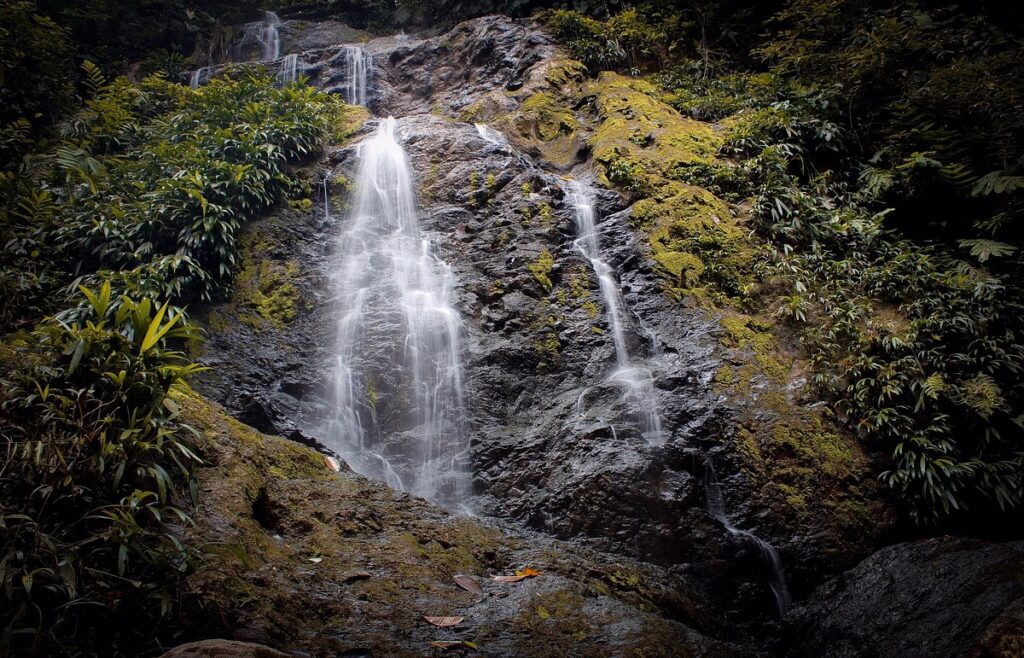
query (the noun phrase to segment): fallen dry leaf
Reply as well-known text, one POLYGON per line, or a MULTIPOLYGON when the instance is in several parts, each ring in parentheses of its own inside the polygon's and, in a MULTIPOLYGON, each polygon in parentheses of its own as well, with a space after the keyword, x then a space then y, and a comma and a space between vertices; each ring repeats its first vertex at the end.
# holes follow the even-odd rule
POLYGON ((465 618, 460 616, 456 617, 454 616, 440 617, 422 616, 423 620, 433 625, 440 627, 452 627, 462 622, 465 618))
POLYGON ((526 578, 526 576, 500 576, 492 575, 491 578, 493 581, 501 583, 513 583, 518 582, 526 578))
POLYGON ((447 650, 455 648, 467 648, 475 650, 479 650, 479 647, 475 643, 463 640, 456 641, 434 641, 428 642, 428 646, 447 650))
POLYGON ((513 576, 491 576, 493 581, 503 583, 513 583, 518 582, 526 578, 535 577, 540 575, 542 573, 530 567, 525 568, 520 570, 517 570, 513 576))
POLYGON ((474 594, 483 595, 483 591, 481 586, 477 580, 474 577, 458 574, 453 577, 454 582, 461 588, 474 594))

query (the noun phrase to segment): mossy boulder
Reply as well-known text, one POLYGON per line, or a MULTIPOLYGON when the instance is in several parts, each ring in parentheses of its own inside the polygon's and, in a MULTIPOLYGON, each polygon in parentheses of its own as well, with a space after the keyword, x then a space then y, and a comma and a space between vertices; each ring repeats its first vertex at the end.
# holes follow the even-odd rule
POLYGON ((735 411, 735 419, 722 435, 723 445, 729 448, 727 460, 738 472, 736 481, 745 490, 747 508, 769 511, 773 526, 800 529, 808 545, 801 549, 792 544, 791 550, 798 553, 813 547, 814 559, 805 558, 796 571, 817 567, 813 560, 840 565, 868 552, 895 521, 894 509, 885 499, 875 464, 856 437, 838 423, 823 404, 810 404, 802 397, 809 393, 802 381, 804 364, 780 343, 772 324, 748 315, 731 312, 720 317, 719 342, 728 360, 715 372, 714 389, 729 400, 735 411))
POLYGON ((605 184, 619 184, 638 193, 649 193, 662 186, 674 170, 681 166, 711 163, 723 141, 721 135, 709 124, 684 117, 657 98, 657 89, 646 81, 603 71, 598 79, 585 85, 582 94, 592 98, 599 122, 589 141, 595 162, 600 166, 605 184))
POLYGON ((612 562, 588 550, 544 537, 509 535, 470 517, 457 516, 344 470, 336 475, 317 452, 284 439, 263 435, 235 420, 191 390, 181 386, 172 392, 185 420, 198 429, 197 447, 206 465, 199 469, 200 505, 190 540, 209 547, 207 560, 192 580, 187 605, 191 617, 190 638, 223 636, 316 655, 338 655, 358 650, 376 655, 420 656, 433 639, 465 639, 479 644, 481 655, 510 656, 567 655, 743 655, 733 636, 729 642, 714 640, 684 624, 700 626, 708 633, 724 631, 702 613, 700 602, 683 579, 652 566, 624 559, 612 562), (488 574, 505 574, 530 565, 542 575, 514 584, 492 583, 488 574), (421 615, 466 617, 454 630, 437 629, 422 621, 421 615), (460 588, 451 580, 455 574, 474 575, 484 587, 483 598, 460 588))

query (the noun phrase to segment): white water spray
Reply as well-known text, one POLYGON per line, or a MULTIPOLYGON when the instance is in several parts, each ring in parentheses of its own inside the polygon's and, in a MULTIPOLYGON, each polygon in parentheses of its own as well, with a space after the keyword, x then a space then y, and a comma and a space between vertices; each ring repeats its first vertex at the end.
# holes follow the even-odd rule
POLYGON ((497 146, 506 146, 507 142, 503 134, 482 123, 474 123, 475 127, 479 136, 490 144, 497 146))
POLYGON ((622 295, 614 276, 614 270, 602 257, 591 192, 585 185, 577 181, 572 181, 570 187, 571 200, 574 206, 578 238, 574 243, 575 247, 589 262, 598 280, 601 294, 606 310, 608 323, 611 328, 616 357, 616 368, 608 378, 622 388, 627 402, 635 411, 642 432, 650 443, 659 444, 664 441, 661 424, 656 402, 652 372, 631 357, 627 340, 624 317, 625 305, 622 295))
POLYGON ((353 206, 339 244, 340 267, 333 280, 340 310, 334 384, 335 406, 328 430, 328 446, 338 451, 356 471, 450 507, 463 506, 469 493, 468 444, 463 421, 463 401, 459 343, 461 321, 451 302, 453 278, 448 266, 432 255, 429 242, 420 234, 412 175, 404 149, 395 139, 396 121, 392 117, 381 121, 376 135, 362 145, 353 206))
POLYGON ((348 82, 344 90, 344 99, 346 103, 365 106, 367 102, 367 93, 369 72, 372 67, 372 56, 360 46, 345 46, 346 62, 348 77, 348 82))
POLYGON ((291 84, 298 80, 298 54, 288 54, 282 60, 277 74, 278 79, 281 84, 291 84))
POLYGON ((280 40, 279 27, 281 22, 277 14, 271 11, 267 11, 264 15, 264 19, 261 25, 258 37, 260 43, 262 47, 262 61, 268 61, 280 58, 280 40))
POLYGON ((196 89, 205 82, 209 71, 208 67, 202 67, 191 72, 189 87, 192 89, 196 89))
POLYGON ((735 536, 739 536, 757 547, 760 552, 762 559, 772 572, 772 580, 770 585, 780 615, 784 614, 791 601, 782 562, 777 550, 769 543, 761 539, 750 532, 738 528, 734 526, 725 511, 724 500, 714 467, 709 460, 705 462, 705 492, 708 512, 721 523, 723 527, 735 536))

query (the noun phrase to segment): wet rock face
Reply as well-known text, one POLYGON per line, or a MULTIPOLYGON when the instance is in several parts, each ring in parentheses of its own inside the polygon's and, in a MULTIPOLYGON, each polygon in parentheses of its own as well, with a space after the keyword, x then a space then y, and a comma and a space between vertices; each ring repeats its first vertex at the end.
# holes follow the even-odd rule
MULTIPOLYGON (((798 583, 854 558, 869 540, 861 537, 855 549, 839 548, 827 520, 791 527, 774 510, 752 502, 749 480, 726 437, 735 425, 736 408, 712 383, 724 359, 713 314, 673 303, 663 293, 641 234, 631 225, 630 210, 618 193, 594 190, 603 258, 615 268, 627 308, 625 333, 631 352, 648 358, 656 373, 654 395, 668 441, 654 446, 645 438, 619 386, 608 380, 617 363, 605 307, 589 262, 575 249, 575 212, 562 180, 546 164, 500 139, 488 139, 457 117, 485 105, 489 116, 518 107, 525 97, 549 86, 547 65, 557 52, 533 22, 490 17, 461 24, 449 34, 430 39, 377 38, 361 46, 374 56, 370 82, 370 109, 400 116, 399 133, 416 171, 424 233, 434 250, 454 269, 464 334, 463 362, 477 499, 470 503, 479 512, 511 519, 558 536, 589 538, 605 548, 690 572, 703 592, 724 609, 764 613, 774 608, 765 566, 756 548, 728 531, 704 510, 706 462, 715 461, 732 522, 778 545, 798 583)), ((296 287, 302 302, 295 317, 280 325, 247 322, 237 308, 211 337, 204 360, 218 369, 207 378, 206 391, 256 428, 304 441, 314 441, 330 402, 329 382, 336 329, 329 282, 335 239, 345 218, 346 189, 336 178, 353 179, 358 159, 355 147, 332 149, 324 168, 309 175, 314 184, 330 170, 333 213, 324 213, 321 193, 306 213, 284 211, 266 221, 266 230, 281 237, 269 252, 275 260, 300 264, 296 287)), ((291 34, 285 44, 317 44, 301 54, 299 66, 322 89, 339 92, 347 82, 348 54, 343 46, 318 44, 347 35, 324 28, 319 32, 291 34)), ((581 127, 596 120, 582 105, 577 113, 581 127)))
POLYGON ((947 538, 887 546, 850 570, 819 587, 791 616, 795 647, 789 655, 846 658, 865 656, 897 656, 929 658, 1018 654, 987 653, 1000 647, 1020 646, 1020 611, 1024 588, 1024 542, 988 544, 972 540, 947 538))
POLYGON ((241 656, 264 658, 280 655, 244 642, 273 647, 295 656, 430 656, 429 641, 474 641, 481 656, 559 656, 693 655, 725 658, 759 654, 711 617, 685 575, 619 556, 608 556, 535 533, 527 533, 448 513, 428 503, 352 473, 333 474, 317 453, 280 438, 264 436, 238 423, 195 394, 180 390, 174 393, 186 419, 202 433, 197 446, 205 460, 197 475, 203 495, 194 533, 201 544, 226 547, 191 579, 198 597, 185 601, 188 635, 226 637, 235 640, 182 646, 168 656, 241 656), (488 577, 529 567, 541 573, 518 583, 497 583, 488 577), (464 617, 454 629, 436 628, 422 620, 422 615, 464 617), (452 578, 457 574, 475 579, 482 594, 460 588, 452 578))

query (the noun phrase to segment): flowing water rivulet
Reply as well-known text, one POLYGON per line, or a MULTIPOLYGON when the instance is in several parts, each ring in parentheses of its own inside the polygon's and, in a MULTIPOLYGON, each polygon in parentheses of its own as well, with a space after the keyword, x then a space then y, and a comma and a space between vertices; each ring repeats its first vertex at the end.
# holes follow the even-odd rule
POLYGON ((589 262, 598 281, 601 296, 612 332, 617 367, 608 378, 623 388, 627 405, 636 415, 641 431, 649 443, 656 444, 664 441, 654 386, 653 373, 630 354, 625 325, 627 312, 614 270, 602 257, 599 232, 597 227, 591 192, 586 185, 578 181, 573 181, 570 186, 578 237, 575 243, 576 247, 589 262))

